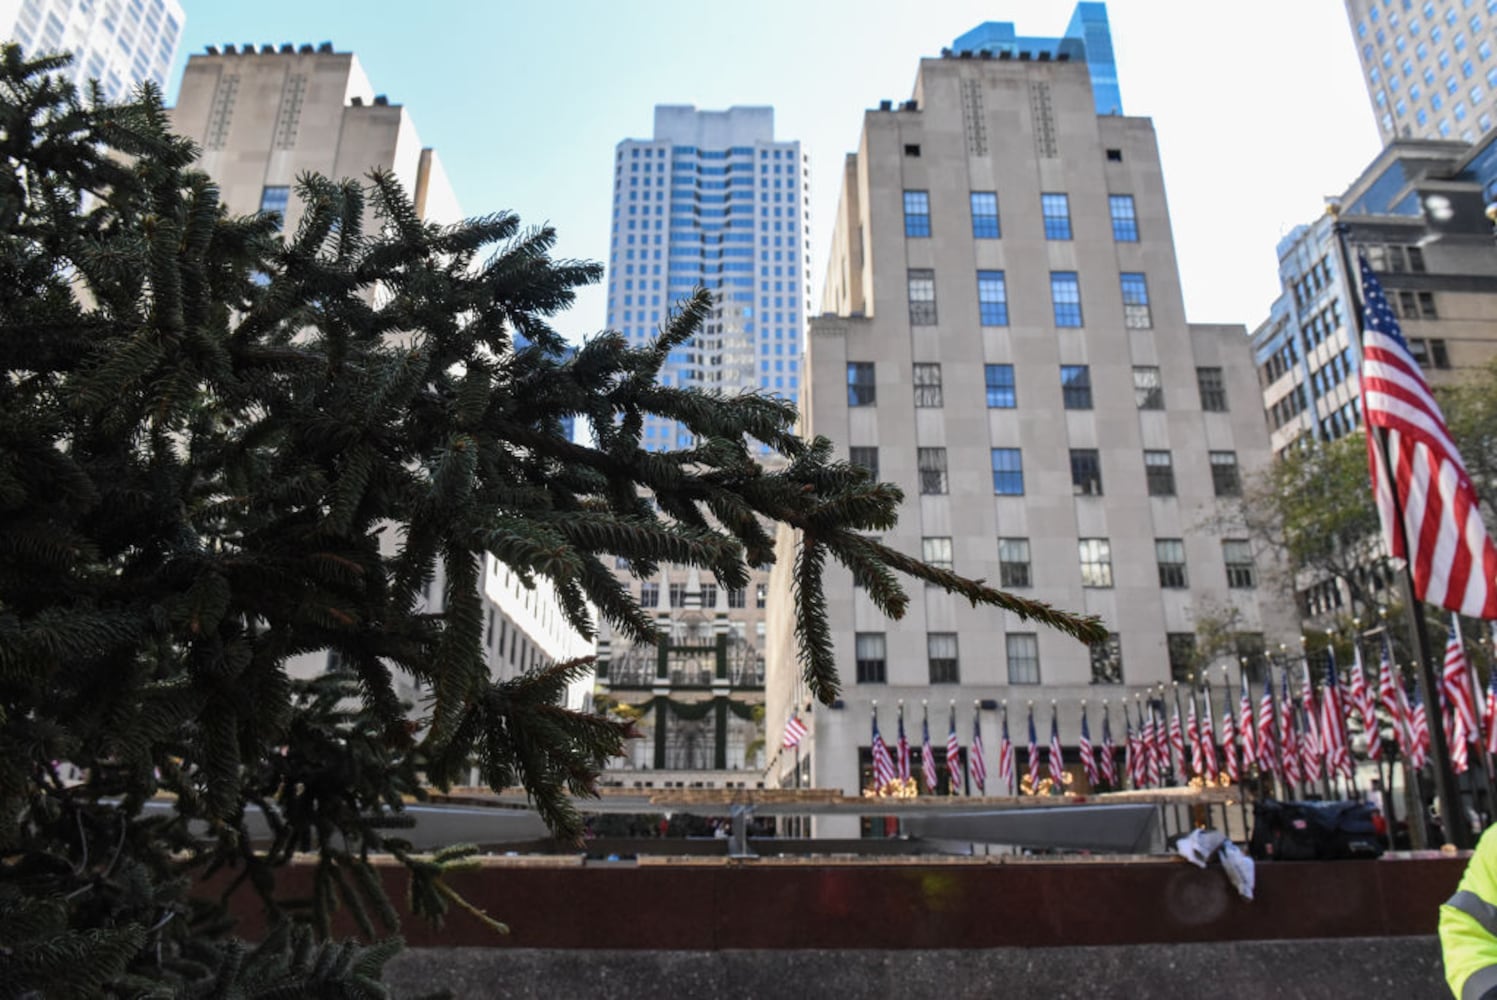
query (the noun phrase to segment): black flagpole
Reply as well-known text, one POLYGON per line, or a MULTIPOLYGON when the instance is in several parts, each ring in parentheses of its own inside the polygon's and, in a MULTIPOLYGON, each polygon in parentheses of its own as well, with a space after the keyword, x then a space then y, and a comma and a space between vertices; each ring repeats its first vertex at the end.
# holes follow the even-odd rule
MULTIPOLYGON (((1447 841, 1459 848, 1471 848, 1473 844, 1463 806, 1459 800, 1443 726, 1431 724, 1432 760, 1437 798, 1447 841)), ((1410 561, 1405 557, 1400 582, 1411 635, 1414 641, 1418 665, 1416 673, 1428 714, 1431 706, 1438 706, 1439 687, 1421 603, 1416 597, 1410 561)), ((1346 280, 1346 287, 1359 335, 1363 334, 1364 312, 1359 291, 1360 271, 1351 267, 1346 241, 1346 228, 1338 219, 1334 227, 1339 262, 1346 280)), ((1402 507, 1396 488, 1388 490, 1393 506, 1393 522, 1406 555, 1412 551, 1407 540, 1402 507)), ((1364 423, 1364 428, 1379 449, 1385 470, 1391 476, 1394 469, 1385 432, 1364 423)), ((1424 822, 1422 800, 1419 804, 1420 821, 1424 822)))

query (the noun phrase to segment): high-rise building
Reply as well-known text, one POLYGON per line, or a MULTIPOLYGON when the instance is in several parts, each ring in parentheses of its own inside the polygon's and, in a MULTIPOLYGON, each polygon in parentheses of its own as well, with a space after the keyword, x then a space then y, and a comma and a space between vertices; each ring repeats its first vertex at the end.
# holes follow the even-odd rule
POLYGON ((1497 1, 1483 0, 1345 0, 1373 110, 1384 144, 1400 138, 1461 139, 1469 143, 1490 129, 1497 118, 1497 1))
POLYGON ((1106 5, 1100 2, 1079 2, 1063 36, 1055 37, 1019 37, 1012 22, 986 22, 956 38, 950 47, 957 57, 968 52, 999 58, 1065 59, 1085 62, 1090 76, 1096 111, 1100 115, 1121 115, 1123 111, 1106 5))
MULTIPOLYGON (((865 112, 859 149, 846 160, 821 312, 810 324, 802 431, 831 438, 847 458, 905 491, 898 523, 882 540, 901 551, 1058 607, 1098 615, 1111 635, 1095 646, 915 582, 905 618, 889 622, 843 568, 828 566, 824 593, 843 690, 836 705, 808 707, 789 621, 794 535, 782 529, 771 585, 766 716, 773 737, 795 707, 811 729, 801 748, 813 785, 857 794, 870 786, 870 721, 875 701, 884 738, 892 742, 900 703, 914 741, 926 706, 938 745, 954 710, 963 754, 968 753, 975 702, 985 707, 988 791, 996 786, 997 709, 1007 703, 1013 735, 1021 742, 1026 708, 1034 703, 1042 733, 1055 699, 1062 743, 1078 744, 1081 699, 1089 701, 1094 740, 1104 699, 1111 700, 1113 735, 1122 733, 1121 701, 1245 657, 1251 674, 1262 669, 1264 647, 1298 635, 1292 604, 1268 586, 1269 554, 1257 551, 1239 517, 1241 487, 1271 460, 1245 328, 1186 322, 1156 137, 1150 119, 1099 113, 1087 63, 1043 49, 996 55, 958 52, 920 62, 912 100, 865 112), (1197 632, 1209 622, 1233 637, 1216 648, 1198 645, 1197 632)), ((856 820, 818 819, 818 836, 854 836, 856 820)), ((792 784, 789 761, 769 772, 776 784, 792 784)))
MULTIPOLYGON (((661 382, 730 394, 752 390, 794 399, 803 386, 802 336, 807 300, 806 214, 808 171, 798 142, 776 140, 771 107, 733 107, 725 111, 700 111, 690 106, 657 105, 652 139, 619 142, 615 159, 613 220, 608 281, 608 325, 641 347, 668 321, 675 303, 703 287, 712 294, 712 310, 696 337, 672 351, 661 373, 661 382)), ((611 764, 604 783, 633 787, 757 785, 764 755, 762 714, 767 571, 754 568, 746 588, 732 588, 693 568, 664 565, 650 578, 640 578, 621 560, 617 577, 657 619, 660 645, 637 644, 612 634, 600 648, 600 692, 635 716, 643 738, 632 743, 630 757, 611 764)), ((653 452, 692 447, 689 432, 669 420, 646 417, 642 446, 653 452)))
MULTIPOLYGON (((1497 355, 1497 249, 1485 210, 1494 186, 1497 143, 1490 138, 1477 150, 1459 141, 1397 139, 1388 144, 1336 202, 1349 255, 1365 254, 1384 287, 1411 350, 1432 386, 1452 385, 1497 355)), ((1335 440, 1361 427, 1360 396, 1361 343, 1346 275, 1330 214, 1296 227, 1277 246, 1281 292, 1252 338, 1273 455, 1313 442, 1335 440)), ((1311 622, 1336 613, 1352 614, 1346 582, 1305 577, 1295 581, 1301 612, 1311 622)), ((1378 593, 1388 582, 1368 568, 1367 591, 1378 593)))
POLYGON ((22 0, 18 2, 0 4, 0 39, 14 39, 29 56, 63 51, 75 54, 67 75, 82 88, 89 80, 98 80, 108 101, 124 100, 135 85, 149 80, 164 90, 181 36, 186 17, 179 0, 22 0))
MULTIPOLYGON (((333 179, 364 178, 375 168, 391 171, 411 197, 421 218, 439 224, 461 220, 459 204, 435 150, 422 144, 407 109, 374 92, 355 55, 322 45, 213 46, 189 59, 172 116, 175 129, 200 144, 202 168, 218 183, 225 206, 235 213, 275 212, 288 230, 295 230, 303 211, 294 190, 297 177, 311 171, 333 179)), ((549 582, 526 588, 510 569, 486 555, 482 588, 486 606, 485 650, 494 676, 500 680, 553 660, 567 660, 592 653, 593 645, 568 624, 549 582)), ((330 652, 297 656, 287 668, 298 677, 313 674, 336 659, 330 652)), ((568 708, 591 708, 592 681, 584 678, 567 693, 568 708)), ((439 609, 445 584, 440 568, 426 591, 427 606, 439 609)), ((407 678, 396 678, 397 695, 414 703, 421 695, 407 678)), ((366 223, 376 225, 371 204, 366 223)))

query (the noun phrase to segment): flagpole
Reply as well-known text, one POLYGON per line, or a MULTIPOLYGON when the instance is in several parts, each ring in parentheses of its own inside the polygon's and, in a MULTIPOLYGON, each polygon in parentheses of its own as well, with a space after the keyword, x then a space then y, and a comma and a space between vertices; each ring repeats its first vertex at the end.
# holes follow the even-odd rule
MULTIPOLYGON (((1432 760, 1436 791, 1447 840, 1458 848, 1469 848, 1473 846, 1464 811, 1457 797, 1457 789, 1442 726, 1431 725, 1432 760)), ((1404 558, 1400 575, 1406 615, 1415 646, 1418 666, 1417 675, 1428 714, 1439 689, 1420 600, 1416 600, 1411 562, 1404 558)), ((1337 217, 1333 230, 1336 237, 1337 252, 1358 334, 1365 341, 1363 305, 1359 291, 1360 271, 1352 269, 1346 241, 1347 228, 1337 217)), ((1414 551, 1408 543, 1402 505, 1396 488, 1388 491, 1393 513, 1391 520, 1405 554, 1414 551)), ((1386 433, 1370 425, 1363 428, 1380 452, 1384 467, 1391 475, 1393 468, 1386 433)))

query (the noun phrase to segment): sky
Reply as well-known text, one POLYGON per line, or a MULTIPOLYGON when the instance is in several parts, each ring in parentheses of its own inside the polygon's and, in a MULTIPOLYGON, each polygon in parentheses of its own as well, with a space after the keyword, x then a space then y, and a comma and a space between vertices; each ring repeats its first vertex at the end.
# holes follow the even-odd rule
MULTIPOLYGON (((774 106, 777 139, 799 139, 810 158, 812 301, 818 307, 843 156, 856 147, 864 109, 909 97, 919 62, 983 20, 1014 21, 1021 36, 1060 36, 1075 5, 1069 0, 743 0, 739 3, 666 0, 573 0, 567 4, 509 0, 364 0, 184 0, 188 20, 171 87, 188 55, 210 44, 333 42, 337 50, 357 53, 375 91, 408 108, 424 144, 436 148, 466 215, 513 209, 528 224, 555 226, 558 256, 608 261, 613 146, 623 138, 649 138, 657 102, 720 109, 736 104, 774 106)), ((1342 192, 1380 149, 1343 4, 1337 0, 1261 0, 1249 5, 1218 0, 1110 0, 1108 7, 1125 114, 1152 117, 1158 135, 1188 317, 1193 322, 1259 324, 1278 293, 1275 244, 1291 228, 1323 213, 1325 196, 1342 192)), ((604 328, 605 303, 601 287, 593 287, 554 325, 574 341, 604 328)))

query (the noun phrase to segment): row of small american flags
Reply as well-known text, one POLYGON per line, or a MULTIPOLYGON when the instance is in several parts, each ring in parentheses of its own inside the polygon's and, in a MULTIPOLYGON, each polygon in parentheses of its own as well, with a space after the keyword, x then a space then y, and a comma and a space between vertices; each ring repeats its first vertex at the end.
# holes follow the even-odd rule
MULTIPOLYGON (((1423 768, 1431 755, 1430 712, 1394 662, 1385 637, 1373 685, 1358 647, 1344 677, 1330 649, 1323 677, 1317 682, 1305 658, 1295 672, 1281 666, 1276 686, 1273 669, 1267 669, 1257 698, 1245 672, 1240 674, 1237 692, 1224 685, 1218 702, 1210 686, 1181 685, 1117 702, 1102 701, 1099 717, 1081 701, 1077 755, 1088 786, 1094 789, 1146 789, 1191 783, 1226 784, 1242 781, 1256 771, 1306 795, 1355 778, 1351 735, 1361 733, 1366 759, 1377 762, 1383 756, 1385 739, 1412 768, 1423 768), (1092 740, 1092 718, 1098 718, 1100 743, 1092 740)), ((876 704, 872 712, 873 794, 931 794, 941 788, 941 768, 946 772, 946 794, 1003 795, 1046 794, 1071 784, 1060 736, 1061 705, 1050 702, 1048 745, 1040 747, 1033 702, 1028 704, 1021 734, 1027 738, 1021 772, 1006 701, 997 712, 998 739, 996 781, 989 790, 981 703, 973 711, 970 741, 963 755, 955 704, 951 705, 941 760, 931 738, 928 711, 921 717, 918 779, 901 703, 896 714, 897 735, 892 752, 880 731, 876 704)), ((1457 774, 1497 751, 1497 670, 1483 693, 1468 657, 1457 621, 1453 617, 1447 636, 1438 710, 1457 774)), ((797 748, 808 733, 804 722, 794 714, 787 723, 782 746, 797 748)))

